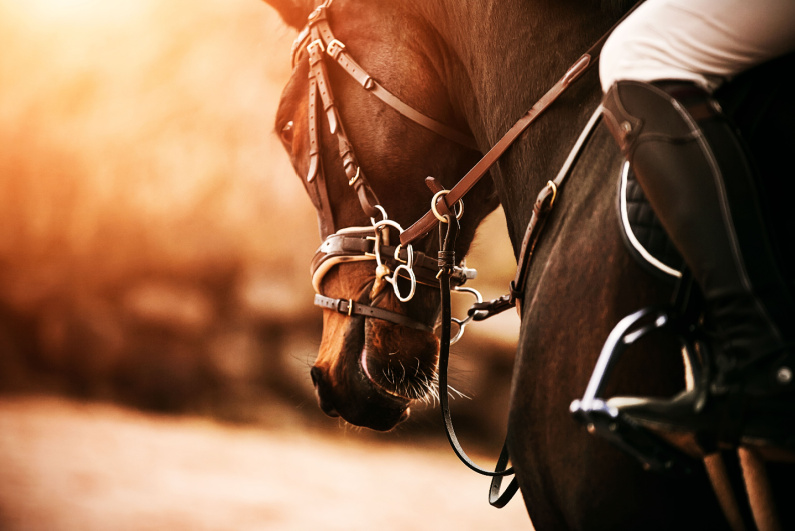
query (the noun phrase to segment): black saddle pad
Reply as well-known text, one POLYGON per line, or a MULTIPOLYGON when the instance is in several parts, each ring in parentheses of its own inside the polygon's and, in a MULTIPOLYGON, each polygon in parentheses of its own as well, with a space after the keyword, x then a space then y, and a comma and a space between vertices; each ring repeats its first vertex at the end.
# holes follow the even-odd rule
POLYGON ((626 160, 621 169, 618 198, 619 219, 621 223, 621 232, 628 250, 641 266, 660 279, 673 282, 682 276, 684 265, 683 259, 674 246, 651 207, 629 164, 626 160))

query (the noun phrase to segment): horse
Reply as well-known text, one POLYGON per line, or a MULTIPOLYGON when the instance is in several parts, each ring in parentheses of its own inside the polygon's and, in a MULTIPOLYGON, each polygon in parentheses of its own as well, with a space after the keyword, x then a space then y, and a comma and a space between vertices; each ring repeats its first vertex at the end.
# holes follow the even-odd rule
MULTIPOLYGON (((375 430, 389 430, 410 416, 412 401, 448 391, 436 388, 440 343, 432 331, 442 301, 433 275, 445 252, 452 283, 462 285, 470 273, 456 261, 466 255, 480 221, 502 204, 508 233, 518 258, 538 194, 570 157, 570 151, 599 106, 601 96, 594 68, 584 73, 512 145, 466 195, 466 206, 439 201, 582 54, 620 19, 632 2, 601 0, 467 0, 393 0, 385 3, 360 0, 266 0, 298 34, 292 53, 294 69, 280 100, 275 127, 317 212, 322 245, 312 264, 317 304, 323 308, 323 334, 317 359, 310 372, 320 407, 326 414, 375 430), (397 239, 432 206, 441 228, 405 245, 397 239), (458 230, 450 249, 445 238, 454 224, 458 230)), ((530 519, 535 529, 720 529, 731 525, 703 467, 684 477, 649 473, 632 457, 584 431, 568 414, 571 404, 585 389, 606 339, 617 323, 637 309, 670 301, 672 289, 649 274, 624 248, 616 207, 616 179, 623 161, 604 127, 595 127, 572 168, 550 215, 519 294, 521 323, 511 393, 506 445, 530 519)), ((685 376, 677 342, 664 333, 642 341, 639 352, 616 366, 606 390, 612 395, 670 396, 682 388, 685 376)))

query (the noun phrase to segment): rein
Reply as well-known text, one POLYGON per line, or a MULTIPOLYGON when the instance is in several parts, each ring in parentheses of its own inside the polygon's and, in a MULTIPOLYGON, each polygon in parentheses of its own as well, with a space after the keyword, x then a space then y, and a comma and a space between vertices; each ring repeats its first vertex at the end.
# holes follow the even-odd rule
POLYGON ((503 507, 519 489, 516 476, 500 495, 501 478, 513 474, 513 468, 506 468, 509 460, 506 440, 494 471, 479 468, 463 451, 453 429, 447 391, 447 373, 450 345, 460 337, 463 326, 469 319, 482 320, 515 306, 523 296, 531 259, 545 223, 559 191, 601 115, 601 106, 596 110, 555 179, 548 181, 539 193, 519 253, 516 276, 510 284, 510 294, 486 303, 478 302, 470 308, 467 321, 452 319, 450 301, 451 283, 459 286, 474 275, 455 265, 454 243, 458 230, 458 219, 463 212, 462 199, 527 129, 554 101, 595 64, 607 37, 642 1, 637 3, 592 46, 570 66, 566 72, 509 130, 451 190, 446 190, 431 176, 425 182, 434 193, 430 210, 406 230, 388 218, 362 171, 342 126, 329 84, 324 60, 327 55, 364 88, 403 115, 422 126, 469 149, 478 150, 472 138, 413 109, 386 90, 370 76, 348 55, 345 45, 335 38, 329 26, 326 11, 332 0, 327 0, 310 14, 307 25, 295 41, 292 52, 293 64, 305 41, 310 65, 309 97, 310 167, 305 180, 315 186, 315 199, 321 213, 321 230, 326 234, 332 233, 334 226, 321 163, 317 105, 319 95, 332 134, 338 138, 340 156, 349 185, 355 190, 364 213, 371 218, 374 227, 342 229, 328 236, 312 261, 313 283, 317 292, 314 304, 345 314, 379 318, 401 325, 424 330, 430 328, 403 315, 349 300, 325 297, 318 292, 323 275, 338 263, 376 259, 377 265, 370 301, 374 300, 383 281, 391 283, 398 298, 404 303, 413 296, 416 282, 424 283, 414 272, 429 272, 439 280, 442 312, 439 363, 439 397, 447 438, 459 459, 475 472, 492 477, 488 503, 496 507, 503 507), (440 234, 440 249, 435 269, 428 263, 427 256, 414 252, 411 245, 438 226, 440 234), (407 297, 402 297, 397 281, 398 277, 409 278, 412 290, 407 297), (400 245, 389 247, 386 227, 398 229, 400 245), (461 330, 456 337, 451 339, 451 322, 457 322, 461 330), (397 262, 383 263, 381 256, 390 252, 397 262), (373 219, 380 214, 384 217, 379 223, 373 219), (450 206, 460 204, 458 213, 450 206))
MULTIPOLYGON (((449 336, 450 302, 450 287, 444 272, 451 257, 453 246, 448 243, 450 233, 455 234, 453 218, 448 215, 440 216, 439 211, 450 213, 450 204, 460 202, 465 194, 477 183, 537 118, 595 63, 608 36, 643 0, 626 12, 605 34, 568 68, 566 72, 509 130, 459 182, 450 191, 439 191, 433 179, 427 181, 431 190, 436 192, 431 203, 431 210, 401 234, 401 244, 408 244, 422 237, 440 223, 448 224, 447 236, 439 239, 443 241, 442 249, 439 253, 440 287, 442 306, 442 334, 439 359, 439 389, 446 389, 449 346, 445 341, 449 336)), ((473 304, 468 315, 475 320, 483 320, 515 306, 523 297, 532 257, 548 216, 554 206, 558 191, 566 179, 601 115, 603 107, 599 106, 593 114, 555 179, 547 182, 538 195, 522 243, 518 257, 516 275, 510 286, 509 294, 489 302, 473 304)), ((513 468, 506 468, 510 458, 506 440, 493 472, 477 466, 464 452, 454 432, 446 392, 439 392, 446 435, 455 453, 466 466, 477 473, 492 477, 488 503, 497 508, 504 507, 518 491, 518 482, 515 476, 500 495, 500 490, 503 477, 514 474, 513 468)))

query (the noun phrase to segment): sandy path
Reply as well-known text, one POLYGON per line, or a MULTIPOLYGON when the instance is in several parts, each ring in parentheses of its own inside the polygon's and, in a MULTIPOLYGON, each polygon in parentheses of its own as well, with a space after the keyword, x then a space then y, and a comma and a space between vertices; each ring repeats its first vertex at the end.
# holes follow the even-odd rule
POLYGON ((452 530, 531 529, 520 499, 500 511, 489 507, 486 500, 487 481, 471 473, 443 448, 431 450, 365 442, 353 432, 340 436, 310 434, 293 426, 276 430, 230 427, 203 420, 152 416, 111 406, 42 398, 0 398, 0 527, 3 531, 182 530, 452 530))

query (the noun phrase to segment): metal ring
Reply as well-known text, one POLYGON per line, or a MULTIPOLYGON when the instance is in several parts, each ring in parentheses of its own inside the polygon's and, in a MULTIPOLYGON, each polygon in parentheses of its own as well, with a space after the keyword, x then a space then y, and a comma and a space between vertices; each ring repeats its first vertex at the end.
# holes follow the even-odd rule
MULTIPOLYGON (((388 220, 388 216, 384 208, 380 205, 374 205, 374 208, 380 211, 383 217, 382 221, 388 220)), ((375 227, 377 223, 373 217, 370 218, 370 219, 373 226, 375 227)))
POLYGON ((319 39, 315 39, 306 46, 306 48, 307 52, 311 53, 313 47, 315 46, 319 47, 321 53, 325 52, 325 48, 322 41, 319 39))
MULTIPOLYGON (((436 205, 438 200, 440 196, 447 195, 451 190, 441 190, 433 196, 431 203, 431 209, 435 217, 441 222, 448 222, 438 211, 436 205)), ((461 219, 464 211, 464 205, 462 200, 460 200, 456 203, 460 207, 458 211, 459 212, 455 212, 456 219, 461 219)))
POLYGON ((342 51, 346 48, 345 44, 339 41, 339 40, 335 38, 329 42, 326 49, 326 53, 336 60, 334 47, 338 47, 338 52, 342 51))
MULTIPOLYGON (((473 320, 474 316, 470 315, 463 319, 458 319, 454 317, 451 317, 451 321, 459 327, 458 333, 449 341, 451 346, 460 340, 464 333, 465 328, 468 323, 473 320)), ((454 292, 463 293, 468 293, 474 296, 478 304, 483 302, 482 296, 475 288, 458 286, 452 289, 454 292)))
POLYGON ((408 269, 413 269, 413 261, 414 257, 413 246, 412 244, 408 244, 406 248, 407 254, 407 261, 400 259, 399 254, 402 247, 402 243, 398 243, 393 256, 396 261, 400 263, 407 264, 408 269))
POLYGON ((412 269, 403 264, 399 264, 395 269, 392 277, 383 277, 393 286, 393 290, 397 298, 402 302, 407 302, 413 298, 416 290, 416 276, 412 269), (401 268, 406 270, 409 276, 410 284, 410 289, 409 293, 405 298, 401 294, 398 285, 398 279, 401 268))
POLYGON ((394 228, 400 233, 404 232, 400 224, 393 220, 387 219, 379 221, 374 224, 374 230, 381 230, 384 226, 388 226, 394 228))

